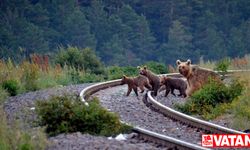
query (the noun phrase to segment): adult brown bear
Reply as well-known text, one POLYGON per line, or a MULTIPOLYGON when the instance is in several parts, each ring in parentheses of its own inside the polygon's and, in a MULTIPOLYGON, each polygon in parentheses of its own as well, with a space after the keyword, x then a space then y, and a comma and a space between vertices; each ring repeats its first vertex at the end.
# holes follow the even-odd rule
POLYGON ((220 75, 211 70, 199 67, 200 66, 195 65, 191 65, 191 60, 188 59, 186 62, 182 62, 179 60, 176 61, 177 66, 177 70, 178 68, 180 74, 181 74, 186 78, 188 83, 188 87, 186 93, 189 96, 191 96, 194 92, 198 90, 205 84, 209 81, 209 77, 210 78, 221 83, 221 80, 220 75))

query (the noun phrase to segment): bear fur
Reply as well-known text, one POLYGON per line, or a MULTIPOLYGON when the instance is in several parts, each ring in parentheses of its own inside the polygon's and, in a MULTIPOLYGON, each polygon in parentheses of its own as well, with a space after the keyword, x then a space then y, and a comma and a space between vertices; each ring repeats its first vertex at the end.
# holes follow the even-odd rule
POLYGON ((175 78, 169 77, 163 76, 165 77, 161 77, 161 86, 165 85, 166 92, 165 95, 166 98, 169 93, 171 90, 171 94, 175 96, 176 96, 174 92, 175 88, 177 91, 178 89, 180 94, 177 96, 183 96, 184 98, 188 95, 186 95, 187 84, 185 80, 184 82, 184 80, 180 78, 175 78))
POLYGON ((132 89, 133 89, 136 95, 137 96, 138 96, 137 87, 139 87, 141 91, 142 94, 144 91, 144 87, 145 87, 150 90, 152 89, 151 85, 150 85, 149 81, 145 76, 141 75, 140 75, 136 77, 128 77, 124 75, 123 76, 121 82, 122 86, 123 84, 127 84, 128 86, 128 90, 126 96, 129 96, 130 92, 131 94, 132 89))
POLYGON ((139 71, 139 74, 146 76, 149 80, 149 82, 152 87, 153 92, 154 96, 157 96, 157 93, 160 87, 160 77, 155 74, 149 70, 148 70, 146 66, 142 67, 144 68, 138 67, 139 71))
POLYGON ((181 74, 186 78, 188 83, 188 87, 186 92, 187 96, 191 96, 194 92, 200 89, 204 84, 208 83, 208 82, 210 78, 216 81, 221 83, 221 79, 219 74, 215 73, 214 71, 199 67, 200 66, 195 65, 191 65, 191 60, 188 59, 186 62, 182 62, 179 60, 176 61, 177 67, 178 70, 180 74, 181 74))

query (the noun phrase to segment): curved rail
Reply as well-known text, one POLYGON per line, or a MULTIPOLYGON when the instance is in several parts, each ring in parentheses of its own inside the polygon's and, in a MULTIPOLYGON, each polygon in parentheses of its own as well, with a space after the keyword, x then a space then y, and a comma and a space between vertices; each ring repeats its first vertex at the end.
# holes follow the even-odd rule
MULTIPOLYGON (((168 147, 170 147, 174 149, 186 150, 187 149, 192 149, 207 150, 207 148, 201 147, 201 146, 190 143, 174 138, 164 135, 153 132, 139 127, 134 127, 133 130, 134 132, 138 133, 139 137, 146 140, 152 141, 156 143, 159 143, 168 147)), ((119 79, 120 80, 115 80, 106 82, 98 83, 90 86, 82 90, 80 94, 81 99, 87 106, 88 104, 86 100, 91 96, 91 95, 100 90, 116 86, 121 85, 121 80, 119 79)), ((171 76, 175 76, 177 74, 168 74, 171 76)))
MULTIPOLYGON (((208 131, 212 133, 218 133, 239 134, 246 134, 246 133, 231 129, 215 124, 202 120, 195 118, 179 112, 173 109, 163 105, 155 100, 151 95, 151 91, 150 91, 145 95, 144 99, 149 103, 150 103, 153 108, 159 111, 163 114, 173 119, 187 124, 194 127, 208 131)), ((151 141, 159 142, 166 145, 179 149, 208 149, 197 145, 185 142, 171 137, 163 135, 143 129, 138 127, 134 127, 133 130, 139 134, 139 136, 140 136, 151 141)), ((80 94, 81 99, 87 106, 88 104, 86 100, 91 96, 91 95, 100 90, 116 86, 121 85, 121 79, 110 81, 95 84, 95 85, 90 86, 82 90, 80 94)), ((167 76, 180 77, 184 77, 178 73, 172 73, 170 74, 163 74, 167 76)), ((241 72, 248 71, 250 70, 229 70, 227 73, 241 72)))
POLYGON ((216 124, 192 117, 190 116, 175 110, 160 103, 153 98, 151 94, 151 91, 149 91, 144 98, 145 98, 147 102, 151 104, 151 108, 152 107, 164 115, 165 115, 171 118, 187 124, 194 127, 208 131, 214 133, 234 134, 246 134, 246 133, 232 129, 221 126, 216 124))

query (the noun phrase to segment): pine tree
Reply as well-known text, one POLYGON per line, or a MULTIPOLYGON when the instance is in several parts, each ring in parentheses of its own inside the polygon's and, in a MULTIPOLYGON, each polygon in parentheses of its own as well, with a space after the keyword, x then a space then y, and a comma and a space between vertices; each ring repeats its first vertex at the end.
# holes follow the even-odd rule
POLYGON ((153 37, 149 28, 149 26, 145 17, 137 15, 136 13, 130 6, 126 5, 120 9, 120 10, 118 14, 121 19, 123 24, 125 25, 127 29, 127 33, 126 34, 127 38, 130 43, 131 46, 129 50, 141 59, 145 61, 145 60, 150 59, 154 59, 153 55, 151 54, 153 53, 155 49, 155 45, 154 44, 155 38, 153 37))
POLYGON ((174 21, 169 31, 168 42, 167 44, 162 45, 161 51, 162 60, 165 59, 169 61, 164 61, 170 63, 177 61, 175 60, 177 59, 186 59, 186 57, 188 57, 193 49, 192 50, 192 45, 191 40, 192 42, 192 36, 190 32, 186 29, 184 25, 182 25, 180 21, 176 20, 177 21, 174 21), (168 58, 168 59, 163 57, 167 56, 168 58))
POLYGON ((67 45, 78 46, 76 47, 82 48, 89 47, 95 49, 96 44, 94 36, 90 33, 90 25, 89 21, 86 20, 85 15, 78 9, 80 8, 75 8, 75 10, 69 15, 64 19, 62 25, 64 30, 62 31, 62 35, 64 38, 64 44, 67 45))

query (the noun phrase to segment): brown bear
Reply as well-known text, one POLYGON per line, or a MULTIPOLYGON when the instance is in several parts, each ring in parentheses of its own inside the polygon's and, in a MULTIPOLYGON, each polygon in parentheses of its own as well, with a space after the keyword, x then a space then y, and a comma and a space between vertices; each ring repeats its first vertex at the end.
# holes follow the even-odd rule
POLYGON ((151 84, 154 96, 157 96, 158 89, 160 88, 160 77, 159 77, 155 74, 149 70, 148 70, 146 66, 142 67, 144 68, 138 67, 139 71, 139 74, 146 76, 149 80, 150 85, 151 84))
POLYGON ((188 85, 190 87, 188 87, 186 92, 187 96, 191 96, 195 91, 199 90, 202 86, 208 82, 210 78, 221 83, 220 75, 214 72, 214 71, 199 67, 200 66, 195 65, 191 65, 191 60, 188 59, 186 62, 182 62, 179 60, 176 61, 177 66, 177 70, 178 68, 180 74, 181 74, 187 79, 188 85))
POLYGON ((150 90, 152 89, 151 85, 150 85, 149 81, 145 76, 141 75, 140 75, 136 77, 128 77, 124 75, 123 76, 121 81, 121 85, 126 84, 128 85, 128 89, 127 94, 128 97, 132 90, 133 89, 136 95, 137 96, 138 96, 137 89, 137 87, 139 87, 141 91, 142 94, 144 91, 144 87, 145 87, 150 90))
POLYGON ((171 90, 171 95, 172 93, 175 97, 176 96, 174 92, 175 88, 177 91, 178 89, 180 94, 177 96, 183 96, 185 98, 186 96, 187 82, 180 78, 175 78, 164 76, 166 77, 161 77, 161 86, 164 85, 165 85, 166 92, 165 95, 166 98, 169 93, 171 90))

